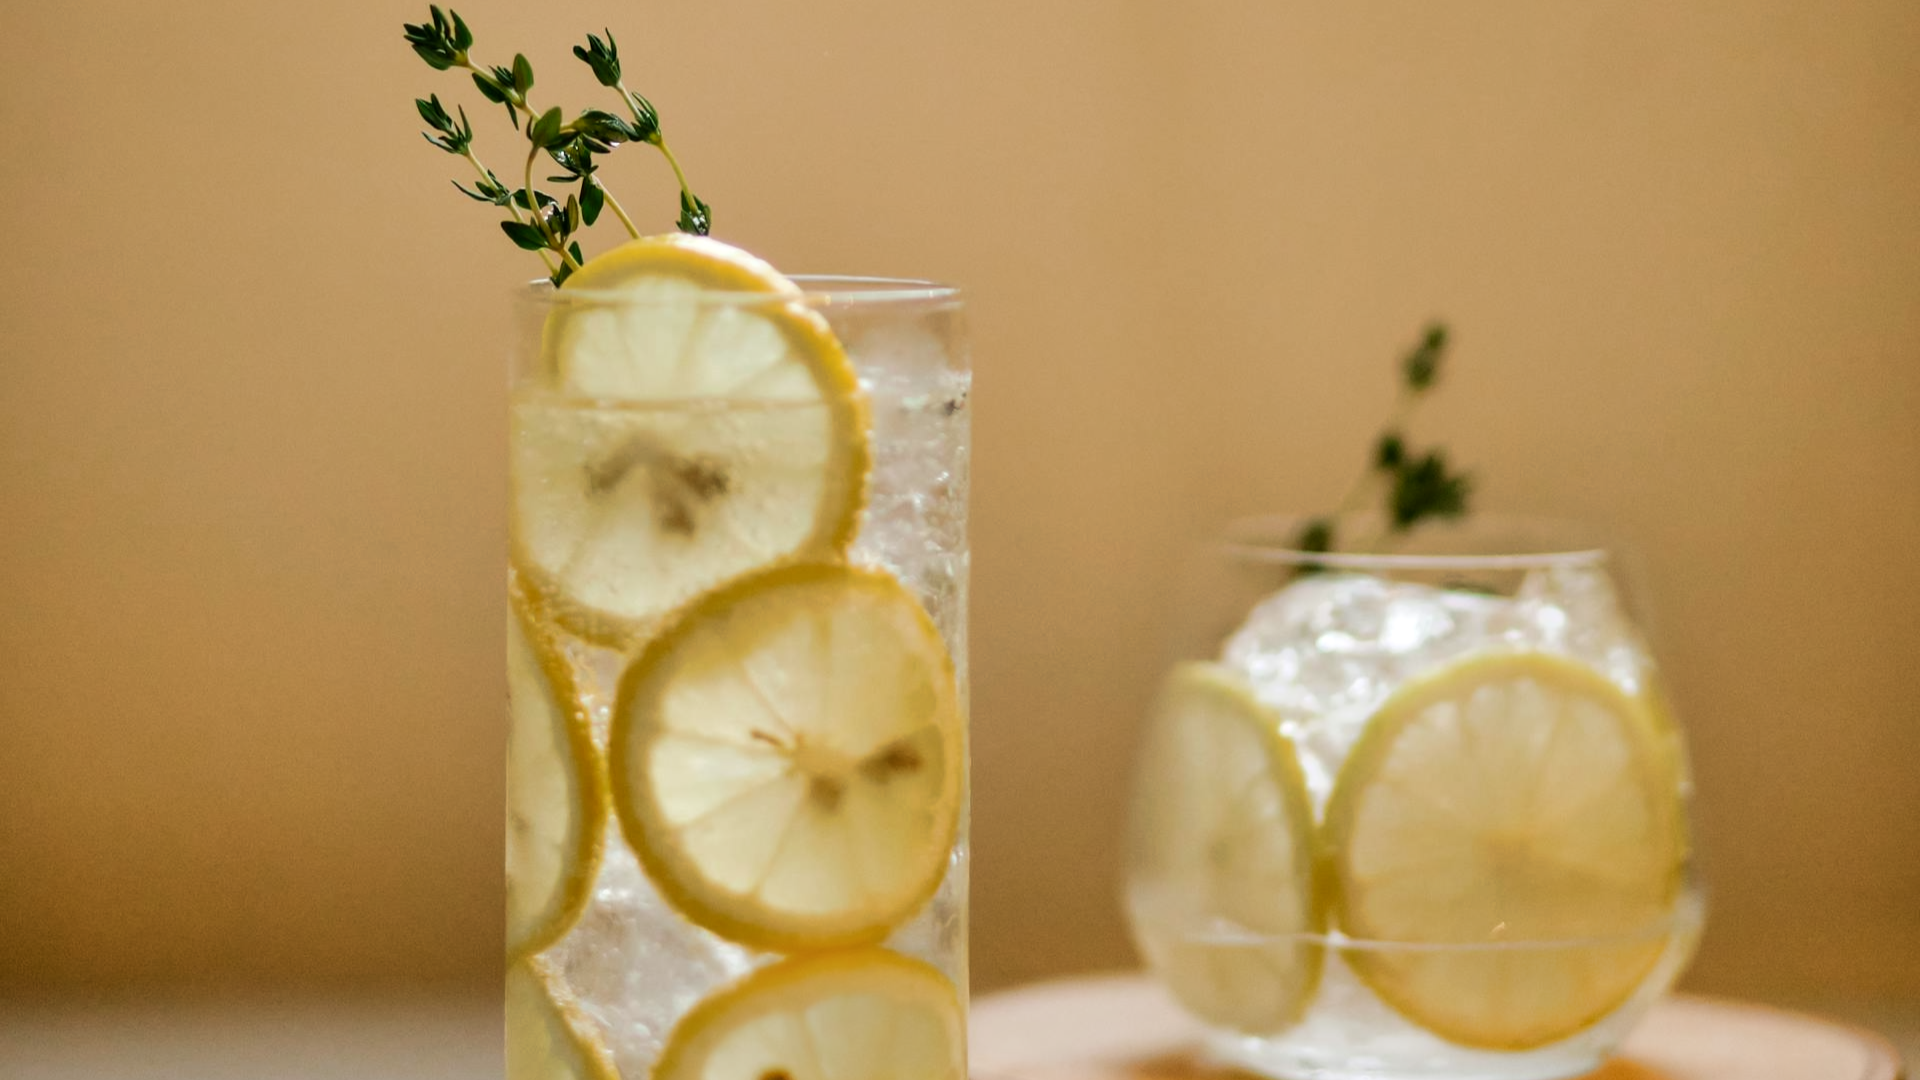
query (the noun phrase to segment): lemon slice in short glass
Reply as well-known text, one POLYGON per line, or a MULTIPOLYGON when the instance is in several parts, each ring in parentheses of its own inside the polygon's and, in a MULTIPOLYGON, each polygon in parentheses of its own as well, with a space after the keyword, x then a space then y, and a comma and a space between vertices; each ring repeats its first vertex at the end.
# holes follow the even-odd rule
POLYGON ((778 560, 833 558, 843 553, 857 529, 869 466, 867 413, 851 363, 823 318, 798 301, 798 289, 762 261, 709 238, 677 236, 638 239, 589 261, 550 301, 540 374, 516 391, 511 407, 511 547, 516 564, 565 629, 601 644, 622 648, 639 642, 665 612, 726 579, 778 560))
POLYGON ((623 679, 610 728, 609 762, 615 805, 627 838, 662 893, 693 921, 736 942, 790 952, 876 942, 925 903, 945 875, 958 817, 964 753, 953 666, 937 631, 915 599, 887 575, 835 565, 793 565, 749 576, 696 600, 646 648, 623 679))
POLYGON ((1677 768, 1666 731, 1642 706, 1593 669, 1556 656, 1520 652, 1468 659, 1399 690, 1374 715, 1343 766, 1326 812, 1326 842, 1335 870, 1336 918, 1344 933, 1372 943, 1412 943, 1420 948, 1367 947, 1346 954, 1355 972, 1387 1003, 1429 1031, 1466 1046, 1524 1050, 1570 1037, 1613 1012, 1637 990, 1665 951, 1682 881, 1685 846, 1677 768))
POLYGON ((1185 662, 1174 669, 1163 688, 1143 746, 1130 839, 1129 905, 1142 950, 1178 1000, 1208 1022, 1250 1033, 1275 1033, 1300 1018, 1318 982, 1323 949, 1309 937, 1323 928, 1314 879, 1314 821, 1307 786, 1291 744, 1280 734, 1278 717, 1257 702, 1248 686, 1217 664, 1185 662))
POLYGON ((556 989, 550 970, 536 958, 508 966, 505 982, 505 1014, 506 1080, 621 1080, 605 1049, 594 1038, 586 1021, 569 995, 556 989))
POLYGON ((608 807, 601 764, 567 662, 551 645, 518 589, 512 590, 507 639, 509 714, 507 757, 506 899, 507 915, 506 949, 509 960, 537 952, 557 941, 576 920, 589 899, 600 859, 608 807))
POLYGON ((758 971, 699 1005, 679 1021, 651 1075, 655 1080, 964 1080, 964 1013, 950 981, 928 965, 874 948, 785 961, 758 971))

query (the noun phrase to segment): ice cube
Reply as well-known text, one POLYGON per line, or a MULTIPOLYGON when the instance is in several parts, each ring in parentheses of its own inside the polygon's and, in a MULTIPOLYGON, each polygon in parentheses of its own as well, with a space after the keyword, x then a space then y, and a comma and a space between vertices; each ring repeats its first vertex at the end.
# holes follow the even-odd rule
POLYGON ((1406 681, 1475 652, 1512 649, 1559 653, 1593 666, 1630 694, 1639 694, 1649 671, 1646 649, 1625 613, 1605 567, 1593 564, 1558 563, 1529 571, 1513 598, 1350 573, 1304 575, 1257 604, 1224 647, 1222 661, 1249 681, 1259 699, 1280 714, 1283 732, 1293 740, 1316 805, 1324 805, 1340 766, 1377 707, 1406 681))
POLYGON ((593 645, 581 639, 568 637, 563 640, 562 652, 570 668, 579 702, 585 709, 596 745, 604 752, 607 743, 612 712, 627 658, 615 650, 593 645))
POLYGON ((1340 766, 1374 710, 1403 682, 1424 670, 1490 644, 1490 625, 1505 604, 1500 598, 1355 573, 1305 575, 1257 604, 1226 644, 1221 660, 1248 680, 1258 698, 1282 716, 1282 731, 1294 741, 1316 805, 1324 804, 1340 766))
POLYGON ((605 858, 591 903, 570 933, 547 955, 598 1029, 622 1076, 646 1076, 678 1017, 714 990, 755 967, 754 954, 690 924, 664 902, 615 830, 609 834, 605 858))
POLYGON ((1629 694, 1640 694, 1649 673, 1648 651, 1627 614, 1610 575, 1602 564, 1567 562, 1531 570, 1498 622, 1503 638, 1515 646, 1565 654, 1598 669, 1629 694))
POLYGON ((894 951, 929 963, 947 975, 964 994, 968 984, 966 922, 964 917, 969 889, 969 843, 963 834, 950 854, 947 874, 935 895, 923 910, 889 936, 886 946, 894 951))
POLYGON ((940 348, 937 341, 911 337, 868 344, 871 350, 895 354, 878 358, 861 372, 872 414, 872 469, 866 514, 853 552, 857 561, 891 571, 925 603, 951 645, 964 633, 965 530, 970 460, 969 377, 915 355, 940 348))

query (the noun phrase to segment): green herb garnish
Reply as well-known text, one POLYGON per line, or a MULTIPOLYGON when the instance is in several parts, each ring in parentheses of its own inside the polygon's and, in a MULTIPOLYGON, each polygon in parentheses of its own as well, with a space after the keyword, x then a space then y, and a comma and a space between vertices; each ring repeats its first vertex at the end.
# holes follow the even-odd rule
POLYGON ((1297 550, 1316 553, 1336 551, 1342 519, 1361 508, 1370 496, 1383 495, 1386 534, 1359 548, 1382 546, 1428 519, 1457 518, 1467 514, 1472 487, 1471 475, 1451 470, 1443 450, 1414 451, 1407 442, 1406 429, 1418 405, 1437 384, 1449 341, 1448 329, 1436 322, 1427 328, 1418 344, 1401 360, 1401 391, 1392 415, 1374 444, 1371 461, 1332 514, 1310 519, 1302 525, 1294 541, 1297 550))
POLYGON ((598 176, 599 158, 624 143, 646 143, 661 151, 680 187, 678 227, 684 232, 707 236, 711 227, 711 208, 692 192, 683 170, 663 136, 656 107, 625 85, 615 39, 609 30, 604 40, 589 33, 586 44, 572 50, 603 86, 617 91, 631 119, 599 109, 585 109, 569 123, 558 106, 539 111, 529 102, 535 74, 526 56, 517 53, 509 66, 479 66, 468 55, 475 37, 458 13, 431 5, 428 23, 404 25, 405 40, 427 64, 437 70, 465 69, 485 100, 504 107, 511 123, 524 134, 528 144, 521 187, 512 189, 474 155, 472 127, 461 106, 450 115, 435 95, 416 101, 417 110, 431 130, 422 134, 435 147, 466 160, 479 177, 472 188, 453 182, 467 197, 507 210, 511 217, 499 226, 515 245, 540 255, 555 286, 563 283, 584 261, 576 235, 610 207, 632 238, 642 235, 636 225, 598 176), (543 152, 563 173, 546 177, 548 183, 577 186, 562 199, 535 186, 533 170, 543 152))

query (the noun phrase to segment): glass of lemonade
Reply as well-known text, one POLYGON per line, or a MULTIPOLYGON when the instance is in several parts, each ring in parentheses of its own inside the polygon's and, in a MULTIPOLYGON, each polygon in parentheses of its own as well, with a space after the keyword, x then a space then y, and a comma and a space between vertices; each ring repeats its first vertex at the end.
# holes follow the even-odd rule
POLYGON ((1178 1002, 1209 1027, 1213 1055, 1262 1075, 1300 1078, 1545 1078, 1581 1075, 1602 1061, 1690 958, 1704 911, 1686 820, 1690 785, 1683 741, 1609 548, 1571 541, 1567 526, 1495 519, 1422 527, 1386 555, 1294 551, 1299 520, 1243 520, 1202 554, 1182 601, 1179 660, 1165 678, 1140 751, 1124 892, 1139 950, 1178 1002))
POLYGON ((969 358, 958 291, 919 281, 782 277, 753 257, 701 237, 640 240, 590 262, 563 287, 533 286, 520 298, 512 351, 507 886, 508 1077, 800 1080, 964 1077, 967 876, 966 645, 969 358))

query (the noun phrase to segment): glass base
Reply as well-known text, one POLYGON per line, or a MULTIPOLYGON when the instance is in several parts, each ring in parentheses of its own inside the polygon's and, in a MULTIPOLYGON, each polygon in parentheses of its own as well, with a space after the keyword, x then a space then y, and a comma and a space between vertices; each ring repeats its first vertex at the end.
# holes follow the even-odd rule
POLYGON ((1217 1035, 1208 1041, 1210 1057, 1248 1072, 1281 1080, 1504 1080, 1562 1080, 1592 1073, 1605 1059, 1603 1054, 1574 1054, 1554 1049, 1524 1053, 1489 1054, 1463 1051, 1444 1060, 1417 1061, 1366 1054, 1328 1055, 1260 1039, 1217 1035))
POLYGON ((1558 1042, 1520 1051, 1480 1049, 1446 1041, 1417 1026, 1379 1000, 1353 973, 1342 956, 1329 956, 1313 1005, 1300 1022, 1282 1033, 1260 1036, 1212 1028, 1204 1043, 1211 1058, 1253 1074, 1284 1080, 1554 1080, 1583 1076, 1598 1068, 1623 1042, 1628 1031, 1667 988, 1690 953, 1698 918, 1689 917, 1662 959, 1635 994, 1599 1022, 1558 1042))

